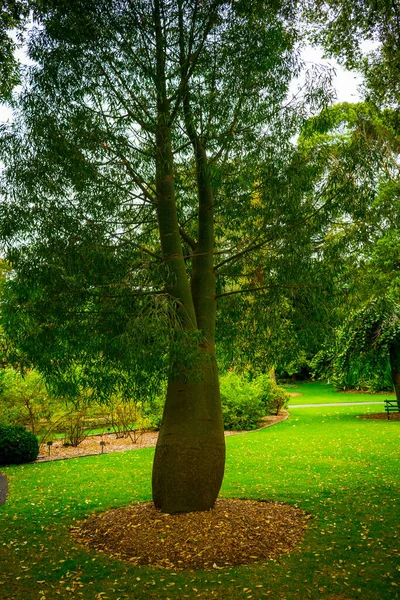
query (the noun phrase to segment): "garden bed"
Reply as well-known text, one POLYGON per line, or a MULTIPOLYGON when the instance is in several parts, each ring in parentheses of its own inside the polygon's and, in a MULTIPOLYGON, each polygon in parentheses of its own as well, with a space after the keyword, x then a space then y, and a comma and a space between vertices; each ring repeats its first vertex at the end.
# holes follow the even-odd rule
MULTIPOLYGON (((158 435, 158 431, 147 431, 140 434, 136 434, 136 443, 130 437, 124 438, 117 438, 116 434, 112 433, 105 433, 102 435, 89 436, 80 443, 78 447, 68 446, 64 446, 62 440, 53 443, 49 450, 46 444, 41 445, 38 462, 43 462, 51 460, 60 460, 104 453, 117 452, 156 446, 158 435), (105 446, 101 446, 100 442, 105 442, 105 446)), ((261 428, 267 427, 286 419, 288 415, 287 411, 282 411, 279 415, 271 415, 264 418, 260 421, 261 428)), ((241 431, 226 431, 225 436, 235 435, 247 432, 241 431)))

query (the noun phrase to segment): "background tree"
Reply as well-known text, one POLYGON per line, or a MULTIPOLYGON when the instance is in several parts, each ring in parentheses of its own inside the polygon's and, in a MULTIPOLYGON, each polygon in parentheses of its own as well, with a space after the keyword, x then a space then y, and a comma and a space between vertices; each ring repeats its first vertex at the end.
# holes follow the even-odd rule
POLYGON ((3 0, 1 4, 0 17, 0 103, 10 99, 12 91, 20 81, 19 65, 15 57, 15 51, 19 42, 21 42, 22 34, 28 18, 29 10, 29 2, 22 0, 3 0))
POLYGON ((328 54, 335 57, 348 68, 361 70, 365 78, 365 89, 367 96, 379 104, 399 106, 400 90, 399 64, 400 60, 400 4, 398 0, 355 0, 318 0, 310 4, 305 3, 305 16, 311 25, 313 41, 322 44, 328 54), (374 44, 374 49, 365 53, 362 46, 366 41, 374 44))
POLYGON ((331 353, 330 359, 333 363, 333 370, 336 376, 345 377, 348 370, 352 368, 354 360, 360 359, 369 364, 375 374, 384 364, 385 360, 389 363, 392 382, 396 396, 398 406, 400 412, 400 330, 399 307, 395 302, 387 299, 370 302, 363 307, 353 312, 344 323, 337 340, 336 346, 331 353))
MULTIPOLYGON (((387 109, 382 111, 371 103, 354 105, 339 105, 325 110, 306 124, 299 142, 305 155, 318 167, 314 193, 332 204, 331 214, 322 233, 319 246, 320 260, 335 269, 337 306, 330 319, 331 331, 327 336, 324 350, 315 357, 314 366, 320 374, 327 369, 339 385, 366 385, 378 389, 387 386, 390 378, 389 358, 396 349, 389 350, 382 337, 373 352, 373 326, 385 323, 386 336, 390 328, 385 307, 380 317, 375 307, 390 306, 399 294, 399 248, 397 226, 400 216, 398 187, 399 175, 399 142, 396 111, 387 109), (366 328, 365 334, 357 349, 353 339, 358 341, 362 327, 366 328), (353 317, 346 318, 350 310, 353 317)), ((391 370, 393 375, 393 365, 397 359, 393 358, 391 370)))

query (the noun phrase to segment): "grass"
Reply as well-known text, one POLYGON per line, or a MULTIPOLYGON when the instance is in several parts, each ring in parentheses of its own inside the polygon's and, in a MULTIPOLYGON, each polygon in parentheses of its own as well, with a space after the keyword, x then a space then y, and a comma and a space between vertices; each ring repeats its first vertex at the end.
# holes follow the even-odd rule
POLYGON ((285 391, 302 394, 299 396, 292 397, 288 405, 313 404, 322 403, 363 402, 382 402, 382 407, 384 398, 395 398, 394 393, 387 392, 378 394, 357 392, 358 393, 337 391, 332 384, 317 382, 301 382, 291 385, 284 385, 285 391))
POLYGON ((326 598, 330 600, 388 600, 400 597, 399 514, 400 459, 398 450, 400 423, 357 419, 357 414, 377 411, 375 406, 293 408, 290 419, 274 427, 227 439, 227 466, 221 496, 275 500, 296 504, 313 515, 304 540, 295 552, 276 561, 214 572, 175 572, 133 567, 129 564, 82 548, 71 540, 67 530, 74 522, 94 512, 151 498, 150 480, 153 449, 148 449, 63 461, 2 468, 9 478, 10 494, 6 504, 0 510, 0 600, 47 600, 80 598, 84 600, 147 600, 153 598, 176 600, 191 598, 300 600, 326 598))

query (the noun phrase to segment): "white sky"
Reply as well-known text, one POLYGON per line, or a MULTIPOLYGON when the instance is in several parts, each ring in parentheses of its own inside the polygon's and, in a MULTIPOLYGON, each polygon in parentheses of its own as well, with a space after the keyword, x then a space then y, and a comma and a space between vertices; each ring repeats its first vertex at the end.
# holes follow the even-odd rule
POLYGON ((318 47, 307 47, 302 53, 302 57, 306 63, 314 63, 328 65, 334 68, 336 72, 336 76, 333 80, 333 85, 336 89, 337 93, 337 102, 358 102, 360 99, 360 95, 358 89, 362 82, 362 77, 357 71, 345 71, 338 63, 335 59, 326 59, 322 58, 323 50, 318 47))
MULTIPOLYGON (((357 102, 360 98, 358 88, 362 81, 362 77, 356 72, 345 71, 334 59, 322 59, 322 49, 309 47, 301 53, 307 64, 315 63, 319 64, 330 65, 335 69, 336 73, 333 84, 337 92, 337 102, 357 102)), ((7 107, 0 104, 0 123, 4 122, 10 119, 12 114, 11 110, 7 107)), ((25 56, 19 51, 19 59, 26 64, 28 62, 25 56)))

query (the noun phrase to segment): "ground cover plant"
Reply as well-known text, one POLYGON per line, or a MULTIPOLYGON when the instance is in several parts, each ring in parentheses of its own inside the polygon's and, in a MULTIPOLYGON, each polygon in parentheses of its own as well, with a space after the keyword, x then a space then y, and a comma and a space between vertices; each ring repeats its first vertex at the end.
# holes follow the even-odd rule
POLYGON ((221 496, 225 497, 275 500, 295 505, 312 515, 304 540, 292 553, 279 560, 228 569, 216 569, 212 571, 175 571, 135 567, 131 564, 82 547, 70 538, 69 528, 88 515, 113 507, 151 500, 149 476, 153 454, 152 449, 49 463, 2 468, 9 478, 10 493, 6 504, 0 508, 0 595, 3 600, 70 598, 146 599, 217 598, 268 598, 294 600, 301 598, 358 599, 399 598, 398 514, 400 475, 400 459, 398 453, 399 423, 359 419, 356 415, 376 412, 376 406, 349 406, 301 408, 292 410, 290 419, 276 426, 227 439, 227 469, 221 496))

